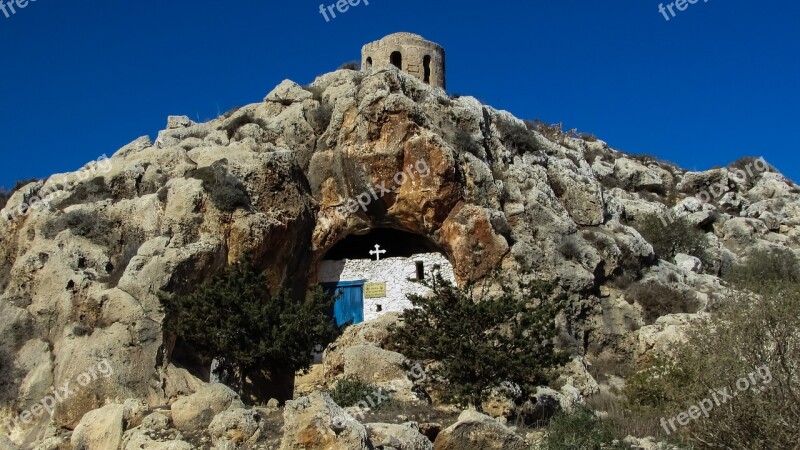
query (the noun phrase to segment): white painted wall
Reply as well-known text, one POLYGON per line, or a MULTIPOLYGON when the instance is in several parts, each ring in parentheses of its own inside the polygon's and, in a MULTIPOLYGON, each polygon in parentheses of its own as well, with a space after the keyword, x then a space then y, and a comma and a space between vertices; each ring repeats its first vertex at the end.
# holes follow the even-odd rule
POLYGON ((425 253, 414 255, 410 257, 390 257, 379 261, 363 259, 348 259, 336 261, 324 260, 320 263, 318 279, 319 283, 359 280, 366 280, 366 282, 386 282, 387 298, 364 299, 364 321, 372 320, 387 312, 400 312, 413 306, 405 295, 410 293, 423 295, 431 291, 410 279, 416 279, 416 261, 422 261, 424 265, 425 276, 429 277, 435 265, 439 265, 442 275, 455 284, 455 279, 452 266, 445 256, 439 253, 425 253), (377 312, 378 304, 382 307, 382 312, 377 312))

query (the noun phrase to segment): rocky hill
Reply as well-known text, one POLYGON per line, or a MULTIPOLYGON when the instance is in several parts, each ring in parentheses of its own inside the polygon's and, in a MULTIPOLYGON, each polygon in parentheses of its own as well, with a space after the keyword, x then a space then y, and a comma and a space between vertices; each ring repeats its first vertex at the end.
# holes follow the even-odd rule
MULTIPOLYGON (((203 429, 218 448, 255 448, 284 434, 283 448, 368 448, 380 435, 413 441, 421 431, 413 426, 344 424, 336 447, 291 426, 304 414, 336 415, 338 406, 317 392, 285 408, 285 430, 268 428, 271 412, 244 408, 231 392, 204 383, 173 363, 174 342, 165 339, 159 292, 183 293, 248 252, 269 272, 271 284, 304 287, 315 284, 317 264, 329 249, 348 235, 390 227, 424 237, 447 255, 460 282, 482 280, 496 270, 555 282, 570 295, 570 305, 561 318, 561 345, 575 354, 564 392, 584 397, 600 389, 586 369, 588 360, 631 365, 654 353, 667 353, 684 325, 729 299, 731 288, 719 278, 754 248, 782 247, 798 253, 800 228, 800 188, 762 160, 746 160, 727 168, 692 173, 649 157, 627 155, 590 136, 568 135, 550 127, 528 123, 469 97, 452 97, 390 66, 366 72, 343 70, 323 75, 306 88, 285 80, 258 103, 247 105, 204 124, 173 116, 154 141, 144 136, 118 150, 101 169, 58 175, 23 187, 10 198, 0 220, 0 345, 3 422, 71 381, 74 389, 53 405, 52 422, 46 413, 9 430, 10 440, 0 437, 0 449, 38 443, 40 448, 113 448, 193 448, 180 439, 203 429), (703 255, 658 249, 648 235, 675 228, 686 221, 700 235, 703 255), (378 185, 395 186, 394 176, 423 161, 432 171, 350 213, 347 202, 378 185), (681 301, 656 310, 638 301, 642 285, 658 286, 681 301), (74 388, 74 380, 104 362, 112 373, 93 377, 89 389, 74 388), (81 180, 67 187, 58 183, 69 176, 81 180)), ((523 448, 522 439, 485 417, 462 416, 454 427, 473 427, 498 437, 498 448, 523 448)), ((373 339, 354 337, 357 330, 325 358, 352 345, 380 344, 373 339)), ((457 440, 458 432, 448 429, 440 435, 457 440)), ((437 440, 436 448, 463 448, 437 440)))

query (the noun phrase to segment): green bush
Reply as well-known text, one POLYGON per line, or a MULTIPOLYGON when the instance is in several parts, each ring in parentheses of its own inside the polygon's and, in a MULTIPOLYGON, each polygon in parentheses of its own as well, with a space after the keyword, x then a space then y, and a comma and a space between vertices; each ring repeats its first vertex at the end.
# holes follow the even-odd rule
POLYGON ((349 61, 339 66, 338 70, 351 70, 356 71, 360 70, 360 66, 361 66, 360 62, 356 61, 349 61))
POLYGON ((615 440, 615 425, 609 421, 601 420, 590 410, 577 406, 574 411, 570 413, 560 412, 552 419, 546 433, 544 440, 539 447, 539 450, 629 450, 631 447, 615 440))
POLYGON ((791 249, 774 247, 770 249, 755 249, 749 252, 744 263, 732 267, 730 271, 725 274, 724 279, 739 288, 758 291, 761 287, 783 282, 800 283, 800 263, 797 256, 791 249))
POLYGON ((270 293, 266 275, 256 269, 248 259, 244 258, 220 275, 205 281, 191 294, 175 296, 162 295, 162 303, 166 311, 165 329, 183 340, 207 359, 224 358, 226 367, 221 368, 236 374, 237 378, 231 382, 242 393, 246 374, 264 369, 273 374, 285 375, 308 369, 313 359, 313 351, 319 345, 325 346, 335 338, 338 329, 327 313, 332 307, 333 301, 318 288, 305 300, 298 298, 284 288, 274 295, 270 293))
POLYGON ((61 201, 57 201, 55 206, 61 209, 74 205, 100 201, 113 198, 113 194, 111 190, 106 184, 104 177, 97 177, 93 179, 78 185, 74 188, 67 198, 61 201))
POLYGON ((490 389, 505 381, 515 383, 530 393, 535 386, 547 383, 549 370, 566 362, 568 358, 553 347, 557 332, 555 317, 563 302, 563 298, 551 299, 552 288, 539 284, 522 285, 515 291, 511 281, 501 280, 502 291, 494 294, 470 285, 460 289, 442 277, 440 273, 435 272, 420 283, 432 291, 431 295, 408 295, 415 308, 402 312, 401 326, 390 329, 391 341, 399 352, 414 360, 433 360, 439 362, 431 370, 429 380, 438 387, 445 400, 461 405, 472 405, 479 409, 482 401, 487 398, 490 389))
POLYGON ((682 404, 683 390, 690 382, 688 375, 672 361, 661 358, 655 358, 645 364, 644 368, 628 378, 623 393, 629 405, 633 410, 649 410, 658 409, 667 410, 682 404))
POLYGON ((581 251, 581 243, 579 242, 579 238, 575 235, 567 235, 563 236, 559 245, 559 251, 567 260, 574 261, 580 261, 582 256, 581 251))
POLYGON ((100 214, 83 210, 75 210, 59 215, 47 222, 43 227, 42 231, 45 238, 52 239, 58 234, 66 229, 70 229, 73 234, 84 237, 99 245, 110 246, 113 242, 113 236, 117 234, 115 224, 100 214))
POLYGON ((707 251, 707 242, 704 232, 696 227, 686 218, 679 218, 670 223, 665 224, 661 217, 655 214, 650 214, 637 219, 631 225, 652 245, 657 256, 662 259, 672 261, 677 253, 683 253, 697 257, 704 263, 704 267, 708 267, 711 258, 707 251))
POLYGON ((505 145, 516 150, 519 154, 539 152, 544 148, 533 131, 522 125, 515 123, 510 123, 502 122, 497 125, 499 129, 504 136, 503 141, 505 145))
POLYGON ((369 401, 378 397, 385 397, 388 395, 380 388, 355 377, 348 376, 337 381, 333 389, 329 390, 329 394, 335 403, 342 407, 356 406, 361 402, 369 403, 371 408, 375 410, 387 406, 388 402, 384 401, 378 402, 375 400, 369 401), (380 392, 380 396, 375 395, 380 392))
POLYGON ((332 119, 333 112, 334 110, 333 106, 326 103, 321 103, 320 106, 311 111, 311 120, 316 126, 320 134, 325 132, 329 126, 332 119))
POLYGON ((472 136, 470 133, 460 128, 458 128, 455 133, 453 143, 455 148, 469 153, 476 156, 480 156, 484 149, 472 136))
POLYGON ((645 323, 649 325, 655 323, 656 319, 667 314, 686 313, 693 313, 698 311, 700 306, 697 301, 689 294, 675 288, 657 283, 646 282, 644 283, 638 282, 629 287, 625 294, 625 298, 630 304, 637 303, 642 307, 645 323))
POLYGON ((189 175, 190 177, 201 180, 203 188, 208 194, 213 203, 220 211, 227 212, 232 212, 239 208, 250 208, 250 197, 243 183, 235 176, 228 173, 227 166, 227 161, 223 159, 214 163, 210 166, 193 170, 189 175))

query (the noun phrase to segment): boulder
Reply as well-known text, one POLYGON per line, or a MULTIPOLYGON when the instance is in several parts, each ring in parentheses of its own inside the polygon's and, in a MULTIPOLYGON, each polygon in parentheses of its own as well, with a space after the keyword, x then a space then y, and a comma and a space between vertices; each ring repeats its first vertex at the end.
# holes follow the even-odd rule
POLYGON ((260 415, 255 411, 242 408, 233 408, 218 414, 212 421, 208 429, 214 444, 219 440, 224 439, 238 445, 246 442, 250 440, 259 428, 260 415))
POLYGON ((169 428, 170 424, 170 418, 166 415, 162 413, 158 412, 154 412, 143 419, 140 426, 145 429, 155 431, 163 431, 169 428))
POLYGON ((664 191, 666 187, 662 178, 659 173, 636 161, 628 158, 620 158, 615 161, 614 168, 614 175, 627 189, 635 191, 643 190, 654 191, 664 191))
POLYGON ((722 229, 722 239, 730 242, 739 248, 745 247, 755 242, 758 237, 762 237, 768 233, 768 229, 764 222, 756 219, 742 218, 732 218, 724 223, 722 229))
POLYGON ((167 129, 172 130, 172 129, 185 128, 192 126, 194 123, 188 116, 182 115, 184 116, 168 116, 167 125, 167 129))
POLYGON ((582 396, 588 397, 599 392, 599 384, 589 372, 590 363, 582 356, 575 356, 572 360, 560 369, 561 373, 559 378, 565 382, 565 384, 571 385, 579 389, 582 396))
POLYGON ((720 196, 728 191, 729 179, 729 172, 725 169, 714 169, 702 172, 686 172, 678 183, 677 188, 679 191, 693 193, 705 192, 708 197, 708 201, 715 196, 720 196))
POLYGON ((650 357, 672 357, 674 354, 675 344, 684 340, 687 329, 695 322, 706 316, 703 312, 696 314, 670 314, 657 318, 655 324, 642 327, 637 333, 638 337, 638 347, 635 353, 637 361, 642 361, 650 357))
POLYGON ((378 382, 384 382, 404 378, 404 372, 403 365, 406 360, 404 356, 398 353, 386 350, 370 345, 359 345, 347 348, 344 352, 344 375, 354 377, 371 383, 378 382))
POLYGON ((312 93, 304 89, 296 83, 290 80, 283 80, 280 84, 273 89, 265 98, 264 101, 269 102, 284 104, 286 105, 297 102, 301 102, 305 100, 312 99, 313 95, 312 93))
POLYGON ((547 174, 550 180, 550 184, 555 194, 561 201, 573 220, 579 225, 592 226, 601 224, 603 220, 604 204, 600 183, 591 175, 591 171, 587 166, 582 170, 576 167, 568 158, 564 160, 552 160, 548 167, 547 174))
POLYGON ((677 253, 674 258, 675 264, 680 268, 686 271, 691 272, 699 273, 702 268, 702 262, 699 258, 689 255, 682 253, 677 253))
POLYGON ((124 405, 116 404, 111 404, 85 414, 71 436, 71 443, 74 450, 117 449, 122 444, 125 409, 124 405))
POLYGON ((279 450, 367 450, 371 448, 365 427, 353 418, 343 409, 333 402, 327 393, 315 392, 308 396, 287 402, 284 412, 284 433, 279 450))
POLYGON ((366 345, 371 345, 378 348, 382 348, 388 343, 389 337, 388 327, 398 322, 399 313, 387 313, 374 320, 347 327, 343 333, 332 343, 328 345, 323 354, 324 375, 326 380, 330 381, 343 375, 345 371, 345 352, 352 347, 366 345))
POLYGON ((529 450, 525 440, 494 419, 478 412, 469 410, 463 412, 456 423, 439 433, 434 444, 434 450, 529 450))
POLYGON ((165 369, 163 383, 165 396, 169 399, 175 399, 181 396, 187 396, 192 394, 203 388, 206 384, 198 378, 190 374, 188 370, 169 364, 165 369))
POLYGON ((780 173, 766 172, 761 175, 753 188, 748 191, 747 196, 752 202, 756 202, 768 199, 785 197, 790 195, 793 189, 797 186, 780 173))
POLYGON ((216 415, 230 408, 240 408, 244 406, 239 397, 233 390, 221 383, 216 383, 207 385, 196 393, 178 400, 171 405, 172 417, 175 428, 182 431, 198 431, 207 428, 216 415))

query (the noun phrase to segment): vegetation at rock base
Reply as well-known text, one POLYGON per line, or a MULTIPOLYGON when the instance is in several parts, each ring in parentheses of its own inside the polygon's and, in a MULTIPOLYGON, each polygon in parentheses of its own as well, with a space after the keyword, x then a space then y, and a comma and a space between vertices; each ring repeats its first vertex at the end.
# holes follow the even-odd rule
POLYGON ((431 381, 444 395, 445 400, 462 405, 472 405, 479 409, 481 404, 488 396, 490 389, 502 382, 516 383, 529 393, 535 386, 547 383, 547 371, 566 362, 568 357, 555 349, 553 343, 557 333, 555 317, 562 305, 563 298, 551 299, 553 291, 549 286, 534 283, 521 285, 519 291, 514 292, 510 282, 500 283, 502 291, 494 294, 470 284, 463 289, 453 285, 437 271, 420 283, 433 291, 430 296, 412 295, 407 296, 415 308, 403 312, 400 325, 391 329, 391 341, 398 351, 411 359, 437 362, 430 370, 431 381))
POLYGON ((786 282, 795 284, 800 283, 800 262, 792 250, 784 248, 773 248, 771 249, 754 249, 748 253, 745 263, 733 267, 725 274, 724 279, 738 287, 749 290, 758 291, 767 286, 786 282))
POLYGON ((182 339, 207 359, 224 358, 225 365, 222 369, 229 370, 238 376, 232 383, 241 393, 244 378, 250 371, 265 369, 272 373, 293 374, 300 370, 307 370, 313 360, 312 353, 318 345, 325 346, 337 336, 338 330, 333 319, 327 315, 334 301, 319 288, 304 300, 284 288, 273 296, 269 290, 266 275, 255 268, 246 256, 221 274, 206 281, 190 294, 174 296, 161 295, 166 314, 165 329, 182 339))
POLYGON ((668 314, 687 313, 693 313, 698 311, 701 306, 697 300, 690 294, 663 284, 646 282, 637 282, 630 286, 625 295, 626 301, 631 304, 635 303, 641 306, 644 320, 647 325, 653 324, 660 317, 668 314))
POLYGON ((614 424, 609 421, 599 419, 592 411, 583 407, 577 407, 571 413, 560 412, 552 419, 543 442, 539 445, 538 450, 628 450, 630 446, 615 440, 615 431, 614 424))
POLYGON ((800 363, 800 317, 796 313, 800 308, 800 284, 797 277, 797 258, 790 252, 772 251, 755 251, 744 264, 735 268, 730 278, 738 287, 754 293, 737 295, 712 316, 698 322, 688 331, 686 342, 677 345, 672 361, 654 360, 643 370, 630 379, 625 392, 630 409, 659 412, 659 416, 672 417, 710 396, 709 390, 718 391, 726 387, 737 395, 722 406, 713 407, 708 418, 702 417, 677 430, 674 435, 697 448, 753 449, 758 448, 795 448, 800 439, 800 429, 796 425, 800 417, 800 378, 796 375, 800 363), (741 379, 747 379, 750 389, 739 389, 736 384, 741 379))
MULTIPOLYGON (((388 404, 387 400, 381 401, 374 400, 390 396, 379 387, 355 377, 348 376, 338 380, 335 386, 329 392, 332 400, 338 405, 342 407, 356 406, 361 402, 366 402, 371 409, 377 409, 388 404), (380 392, 380 396, 375 394, 380 392)), ((392 401, 389 397, 388 402, 392 401)))

